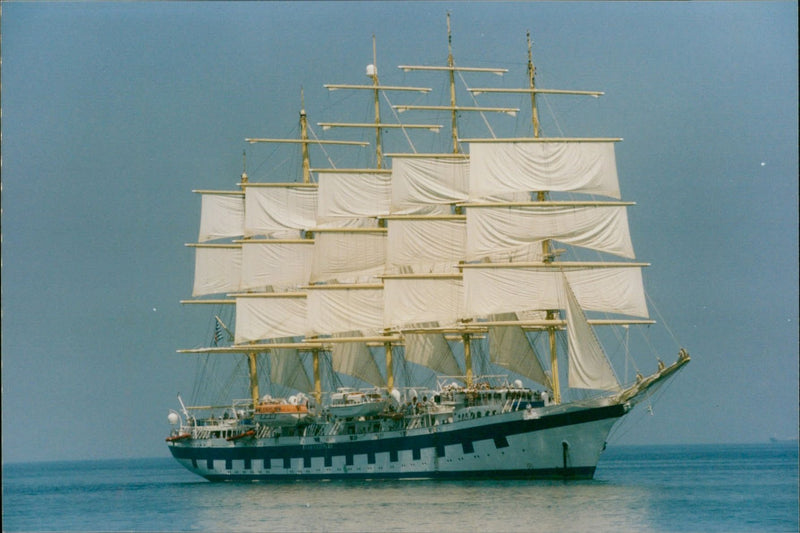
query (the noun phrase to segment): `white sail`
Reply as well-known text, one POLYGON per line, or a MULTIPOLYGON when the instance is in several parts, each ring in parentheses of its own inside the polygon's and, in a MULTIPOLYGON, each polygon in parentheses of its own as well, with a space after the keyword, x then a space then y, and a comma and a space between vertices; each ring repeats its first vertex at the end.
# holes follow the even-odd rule
MULTIPOLYGON (((495 268, 491 265, 475 265, 477 268, 464 268, 465 313, 469 316, 477 317, 499 313, 532 310, 565 309, 566 301, 561 280, 561 270, 552 267, 524 266, 517 268, 495 268)), ((609 266, 596 268, 576 267, 561 267, 574 291, 582 309, 642 317, 648 317, 640 266, 613 267, 609 266)))
POLYGON ((568 191, 607 196, 618 199, 620 195, 613 142, 566 142, 554 140, 543 142, 520 141, 498 142, 470 142, 469 196, 471 200, 484 199, 494 195, 523 191, 568 191))
POLYGON ((240 284, 242 254, 241 247, 237 245, 195 245, 195 272, 192 296, 199 296, 237 291, 240 284))
POLYGON ((579 246, 631 259, 635 256, 629 232, 626 208, 619 206, 540 207, 529 205, 525 206, 510 206, 470 207, 467 211, 467 261, 473 261, 501 253, 513 253, 533 247, 541 249, 541 240, 552 239, 566 244, 579 246))
POLYGON ((201 205, 201 217, 198 242, 204 242, 217 239, 238 237, 243 235, 244 229, 244 195, 240 192, 215 192, 203 191, 201 205))
POLYGON ((360 228, 343 228, 338 230, 315 232, 315 241, 313 255, 313 261, 310 279, 312 283, 335 280, 342 282, 354 282, 360 279, 374 277, 384 272, 386 257, 386 230, 378 227, 372 231, 364 231, 360 228))
POLYGON ((583 311, 565 276, 563 276, 563 285, 567 303, 566 310, 567 328, 569 343, 568 372, 568 382, 570 387, 575 388, 618 391, 620 386, 611 366, 593 330, 587 321, 583 311))
POLYGON ((303 364, 297 349, 291 348, 276 348, 267 353, 270 361, 270 378, 271 382, 296 390, 307 393, 312 391, 312 385, 307 372, 303 364))
MULTIPOLYGON (((552 387, 551 380, 544 370, 536 353, 521 326, 491 326, 488 330, 490 358, 492 363, 510 370, 548 387, 552 387)), ((498 320, 515 320, 519 317, 515 314, 509 314, 505 316, 494 317, 498 320)))
POLYGON ((366 285, 327 285, 310 287, 308 293, 308 335, 327 335, 352 331, 358 331, 367 336, 379 334, 383 328, 383 311, 384 299, 382 286, 378 284, 366 285))
POLYGON ((317 200, 317 185, 289 184, 267 186, 263 184, 248 184, 245 191, 245 236, 249 237, 259 235, 282 238, 289 238, 299 236, 300 231, 315 227, 316 222, 317 200))
POLYGON ((302 239, 293 241, 268 240, 248 241, 242 241, 242 261, 240 290, 257 290, 264 291, 268 287, 278 290, 293 287, 297 287, 308 284, 310 277, 314 243, 313 239, 302 239))
POLYGON ((317 174, 319 182, 319 202, 317 214, 318 222, 323 222, 329 218, 346 218, 375 217, 389 213, 391 196, 391 176, 388 171, 384 172, 377 171, 371 172, 331 172, 319 171, 317 174))
POLYGON ((404 334, 405 344, 405 357, 406 361, 421 365, 431 369, 441 375, 452 376, 458 376, 462 374, 451 348, 443 334, 431 333, 433 334, 421 333, 419 334, 404 334))
POLYGON ((264 293, 249 295, 237 295, 236 300, 236 314, 235 343, 240 344, 260 340, 302 336, 307 330, 307 308, 306 295, 302 293, 264 293))
POLYGON ((335 343, 332 348, 331 353, 331 358, 333 370, 340 373, 355 377, 361 380, 379 387, 385 387, 386 383, 379 370, 374 358, 365 342, 349 342, 347 343, 335 343))
POLYGON ((392 218, 387 220, 388 230, 387 272, 438 272, 453 271, 453 266, 464 260, 464 251, 466 240, 466 224, 463 216, 446 216, 446 218, 392 218))
POLYGON ((441 326, 451 326, 456 324, 463 315, 463 287, 460 275, 445 275, 437 276, 433 274, 429 276, 421 275, 411 275, 384 278, 385 303, 385 327, 400 329, 424 322, 436 322, 441 326))
POLYGON ((392 173, 392 181, 391 212, 399 214, 447 214, 451 212, 450 204, 465 201, 468 197, 469 175, 469 163, 467 158, 439 157, 407 157, 395 156, 393 160, 392 173))

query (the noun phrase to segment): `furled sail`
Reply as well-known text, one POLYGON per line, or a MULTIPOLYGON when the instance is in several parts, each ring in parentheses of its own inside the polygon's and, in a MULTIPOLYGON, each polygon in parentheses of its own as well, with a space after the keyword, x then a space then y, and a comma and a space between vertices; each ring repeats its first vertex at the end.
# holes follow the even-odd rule
POLYGON ((242 252, 240 245, 226 245, 198 244, 192 245, 195 249, 195 267, 194 284, 192 293, 193 297, 230 292, 238 290, 241 274, 242 252))
POLYGON ((476 264, 464 269, 465 314, 476 317, 499 313, 532 310, 565 309, 567 304, 561 279, 563 271, 582 309, 642 317, 648 317, 641 272, 641 265, 620 263, 597 267, 587 265, 567 266, 562 263, 549 266, 476 264))
POLYGON ((502 253, 514 253, 533 247, 541 249, 541 240, 552 239, 566 244, 579 246, 632 259, 634 254, 628 226, 627 212, 624 206, 598 204, 594 206, 558 206, 514 205, 470 206, 467 211, 467 261, 474 261, 502 253))
POLYGON ((412 274, 408 275, 384 276, 385 299, 384 324, 386 328, 401 329, 423 322, 437 322, 439 326, 451 326, 456 324, 463 315, 463 286, 460 274, 412 274))
POLYGON ((383 307, 384 303, 383 288, 381 284, 355 284, 351 285, 321 285, 308 287, 308 326, 307 335, 328 335, 353 331, 358 331, 365 336, 376 335, 383 330, 383 307))
POLYGON ((217 239, 238 237, 243 235, 244 229, 244 196, 242 192, 209 191, 202 191, 201 214, 198 242, 204 242, 217 239))
POLYGON ((301 230, 312 228, 316 225, 317 197, 317 184, 248 184, 245 190, 245 236, 251 237, 258 235, 280 238, 287 238, 298 237, 301 230))
POLYGON ((391 218, 387 220, 388 229, 387 272, 443 272, 452 271, 454 266, 464 260, 464 251, 466 240, 465 216, 461 215, 421 216, 410 215, 403 218, 391 218))
POLYGON ((404 337, 405 341, 405 357, 406 361, 421 365, 431 369, 441 375, 452 376, 458 376, 462 374, 451 348, 444 335, 440 333, 405 333, 404 337))
POLYGON ((271 339, 302 336, 307 331, 307 310, 306 293, 260 293, 236 295, 236 316, 235 343, 240 344, 265 339, 271 339))
MULTIPOLYGON (((534 349, 521 326, 503 326, 490 326, 488 331, 490 358, 491 362, 528 378, 549 388, 552 388, 550 377, 546 374, 534 349)), ((517 320, 518 316, 514 312, 495 316, 495 320, 517 320)))
POLYGON ((613 143, 597 141, 569 142, 551 140, 543 141, 470 142, 469 195, 471 200, 484 199, 494 195, 525 191, 568 191, 601 195, 619 199, 620 195, 613 143))
POLYGON ((620 385, 608 360, 592 328, 588 323, 575 295, 572 290, 566 276, 562 279, 566 299, 566 314, 569 345, 568 370, 568 382, 570 387, 588 389, 619 391, 620 385))
POLYGON ((264 291, 268 288, 279 290, 308 284, 310 276, 314 245, 314 239, 299 239, 295 240, 247 240, 242 242, 241 290, 257 290, 264 291))
POLYGON ((307 393, 312 391, 312 384, 307 372, 303 364, 297 349, 291 348, 276 348, 267 353, 270 363, 270 378, 271 382, 296 390, 307 393))

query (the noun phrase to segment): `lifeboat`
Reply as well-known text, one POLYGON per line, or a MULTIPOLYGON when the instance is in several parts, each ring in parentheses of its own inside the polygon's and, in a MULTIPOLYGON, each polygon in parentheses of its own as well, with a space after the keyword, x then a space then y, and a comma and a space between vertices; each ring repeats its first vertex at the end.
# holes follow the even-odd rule
POLYGON ((300 403, 296 404, 278 400, 263 400, 255 406, 254 413, 254 420, 264 425, 271 426, 291 426, 300 424, 306 422, 310 419, 310 414, 307 405, 300 403))
POLYGON ((331 402, 327 409, 332 416, 339 418, 349 418, 374 416, 383 412, 387 405, 387 399, 376 393, 366 393, 344 389, 339 389, 339 391, 331 395, 331 402))

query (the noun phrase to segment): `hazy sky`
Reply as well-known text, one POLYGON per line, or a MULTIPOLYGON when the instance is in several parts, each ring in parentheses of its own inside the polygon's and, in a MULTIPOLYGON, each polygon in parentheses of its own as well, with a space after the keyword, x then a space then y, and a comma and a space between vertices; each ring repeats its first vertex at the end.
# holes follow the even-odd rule
MULTIPOLYGON (((654 406, 617 434, 612 444, 746 442, 798 436, 798 143, 797 6, 796 2, 632 3, 325 2, 269 3, 2 3, 2 461, 166 456, 167 415, 179 392, 190 392, 194 365, 175 349, 204 344, 208 322, 177 302, 191 293, 194 254, 182 245, 196 240, 200 201, 191 189, 234 189, 247 148, 250 179, 276 182, 296 179, 270 161, 271 148, 246 146, 245 136, 290 136, 295 128, 302 85, 310 121, 369 120, 369 107, 358 94, 328 93, 322 83, 365 83, 364 67, 372 61, 372 34, 376 34, 381 82, 443 88, 442 80, 397 70, 399 64, 443 65, 447 55, 445 14, 451 11, 455 62, 465 66, 499 66, 512 70, 504 78, 482 77, 471 85, 523 86, 525 82, 526 30, 532 33, 540 87, 603 90, 602 99, 548 99, 543 109, 546 135, 620 136, 617 154, 623 198, 638 202, 629 215, 638 258, 653 264, 645 273, 646 287, 659 313, 694 360, 654 406)), ((528 135, 526 119, 490 117, 501 134, 528 135)), ((664 358, 673 361, 676 349, 666 344, 664 358)), ((316 166, 328 166, 316 151, 316 166)))

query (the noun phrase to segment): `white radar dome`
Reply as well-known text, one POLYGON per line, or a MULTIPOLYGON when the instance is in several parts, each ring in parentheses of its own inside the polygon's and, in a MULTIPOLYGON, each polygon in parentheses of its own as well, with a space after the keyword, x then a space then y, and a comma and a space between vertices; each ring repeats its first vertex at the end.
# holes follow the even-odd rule
POLYGON ((176 413, 173 412, 169 413, 168 418, 169 423, 173 425, 177 425, 179 423, 180 419, 179 415, 176 413))
POLYGON ((523 386, 523 384, 521 380, 518 379, 514 381, 514 386, 517 388, 522 388, 523 386))

